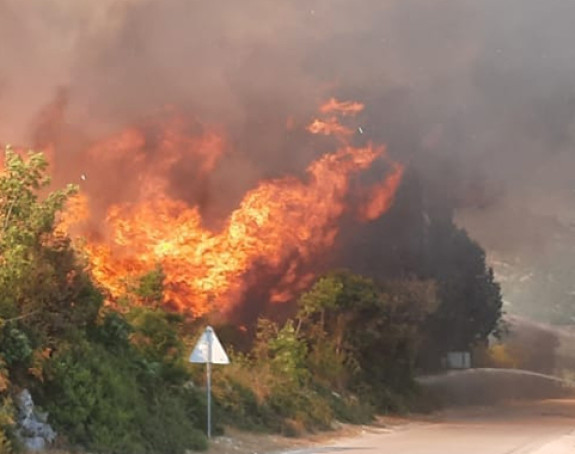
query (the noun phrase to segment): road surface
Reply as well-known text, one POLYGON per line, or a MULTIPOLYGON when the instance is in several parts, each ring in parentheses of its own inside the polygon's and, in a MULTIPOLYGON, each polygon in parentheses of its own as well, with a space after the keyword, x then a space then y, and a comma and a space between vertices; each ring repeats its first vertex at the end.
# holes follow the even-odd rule
POLYGON ((291 454, 437 454, 575 454, 575 400, 556 400, 525 403, 503 404, 489 408, 471 408, 446 411, 429 421, 418 421, 390 429, 367 429, 358 437, 337 441, 328 446, 318 446, 291 452, 291 454))

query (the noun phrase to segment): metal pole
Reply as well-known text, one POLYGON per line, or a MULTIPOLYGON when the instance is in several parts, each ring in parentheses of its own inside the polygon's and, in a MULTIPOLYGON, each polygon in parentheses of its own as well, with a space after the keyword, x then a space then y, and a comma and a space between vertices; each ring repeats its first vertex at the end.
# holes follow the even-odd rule
POLYGON ((206 365, 207 369, 207 434, 208 438, 211 438, 211 363, 208 362, 206 365))
POLYGON ((208 360, 206 364, 207 376, 207 435, 210 440, 211 436, 211 373, 212 351, 212 332, 209 326, 207 330, 208 350, 208 360))

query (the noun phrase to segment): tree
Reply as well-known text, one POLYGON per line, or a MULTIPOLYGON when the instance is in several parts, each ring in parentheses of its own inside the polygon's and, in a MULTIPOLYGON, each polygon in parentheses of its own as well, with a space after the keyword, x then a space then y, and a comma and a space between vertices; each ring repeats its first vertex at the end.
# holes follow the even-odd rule
POLYGON ((428 313, 436 307, 435 289, 433 283, 413 280, 391 281, 378 286, 370 279, 347 272, 336 272, 322 278, 300 299, 299 324, 310 344, 310 366, 312 373, 340 389, 348 387, 369 397, 381 409, 393 404, 389 400, 389 393, 405 394, 413 389, 413 369, 420 337, 418 330, 428 313))
POLYGON ((58 337, 72 337, 74 332, 95 321, 102 298, 86 273, 84 264, 78 260, 67 237, 55 229, 56 218, 69 196, 77 191, 73 185, 57 191, 46 192, 51 180, 46 174, 47 162, 42 154, 31 152, 24 157, 7 148, 5 153, 4 168, 0 175, 0 316, 3 327, 1 334, 5 342, 1 342, 0 351, 12 364, 21 363, 30 358, 32 349, 53 349, 59 341, 58 337))
POLYGON ((486 266, 484 250, 470 238, 464 229, 459 229, 450 222, 438 222, 431 226, 430 256, 435 257, 435 266, 429 270, 429 274, 437 281, 440 304, 438 309, 426 322, 426 331, 428 338, 427 347, 423 353, 426 357, 421 358, 423 364, 432 368, 439 365, 438 359, 448 351, 463 351, 470 350, 475 346, 486 343, 489 335, 493 333, 497 334, 502 311, 502 299, 499 285, 495 280, 492 269, 486 266))
POLYGON ((418 364, 421 369, 435 369, 441 366, 441 359, 449 350, 469 350, 476 344, 485 343, 489 335, 498 331, 502 308, 501 292, 492 272, 486 265, 485 254, 481 246, 472 240, 465 230, 458 228, 453 219, 458 195, 442 184, 443 180, 429 181, 429 171, 425 178, 414 169, 406 173, 393 206, 386 215, 371 223, 355 228, 345 240, 346 244, 342 251, 341 261, 355 271, 372 278, 377 282, 396 281, 435 281, 438 307, 424 323, 425 340, 424 348, 420 349, 418 364))
POLYGON ((4 155, 3 167, 0 173, 0 362, 1 366, 0 395, 0 445, 3 452, 8 452, 6 433, 10 432, 11 395, 14 388, 33 385, 35 378, 44 378, 44 367, 47 356, 65 344, 73 342, 88 324, 94 323, 102 300, 100 294, 92 284, 83 264, 77 259, 67 238, 55 230, 56 217, 70 195, 76 192, 76 187, 69 186, 61 190, 48 192, 50 181, 46 173, 47 163, 42 154, 30 152, 26 155, 21 155, 7 148, 4 155))

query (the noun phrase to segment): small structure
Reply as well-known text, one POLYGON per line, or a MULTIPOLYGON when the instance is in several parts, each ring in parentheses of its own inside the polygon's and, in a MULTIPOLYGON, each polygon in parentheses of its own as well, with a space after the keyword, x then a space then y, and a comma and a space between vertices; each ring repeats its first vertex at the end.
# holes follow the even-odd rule
POLYGON ((444 360, 444 367, 448 369, 455 369, 459 370, 471 368, 471 356, 470 352, 448 352, 444 360))

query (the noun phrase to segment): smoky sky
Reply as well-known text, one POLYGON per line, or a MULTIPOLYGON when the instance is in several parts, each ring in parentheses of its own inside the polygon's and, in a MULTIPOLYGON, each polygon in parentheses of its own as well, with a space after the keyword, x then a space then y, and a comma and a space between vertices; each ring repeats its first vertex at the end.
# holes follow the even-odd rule
POLYGON ((575 3, 569 0, 415 0, 205 1, 183 0, 101 0, 93 3, 70 0, 0 0, 0 143, 33 141, 35 122, 42 108, 66 92, 66 105, 61 126, 87 137, 96 137, 124 127, 166 105, 176 105, 206 122, 224 126, 236 153, 212 181, 216 198, 233 200, 260 178, 298 172, 321 152, 306 141, 285 134, 285 118, 309 119, 320 102, 333 95, 366 103, 366 110, 358 119, 367 137, 386 143, 391 155, 425 174, 455 200, 459 222, 496 257, 525 262, 536 268, 542 255, 549 264, 554 255, 573 251, 571 246, 557 246, 557 242, 572 238, 575 221, 574 143, 575 123, 575 3))

